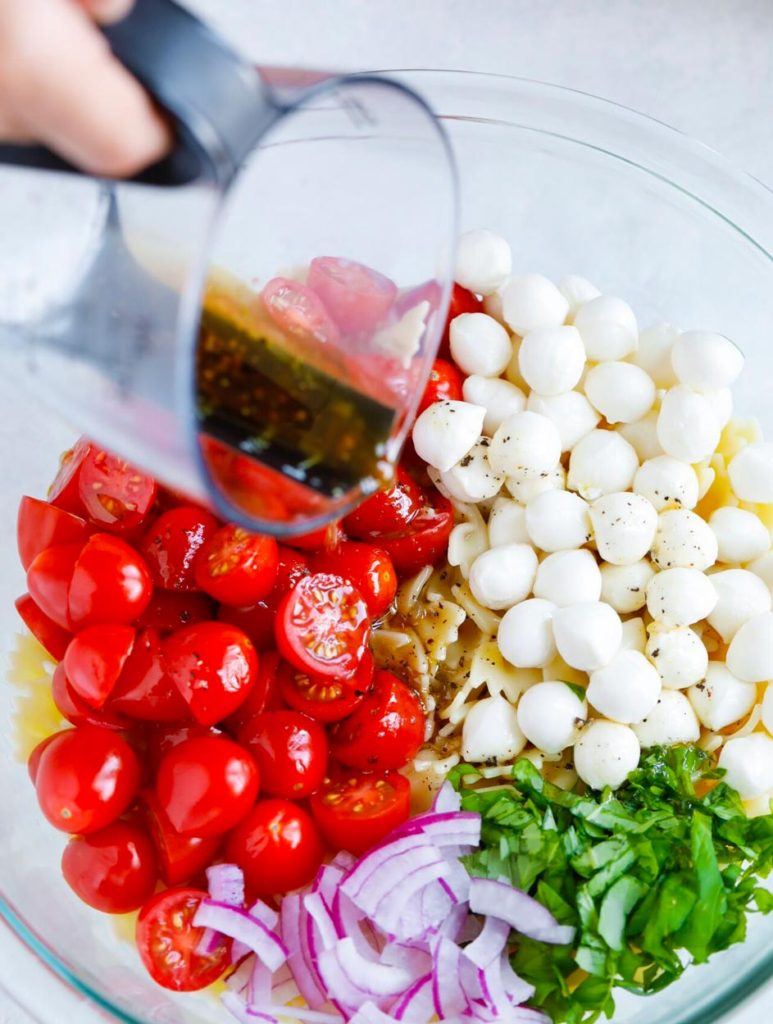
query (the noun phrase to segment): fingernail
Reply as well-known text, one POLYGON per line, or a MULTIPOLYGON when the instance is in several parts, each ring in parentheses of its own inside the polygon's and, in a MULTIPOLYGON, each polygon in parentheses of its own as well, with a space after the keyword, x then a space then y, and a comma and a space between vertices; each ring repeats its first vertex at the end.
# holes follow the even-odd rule
POLYGON ((89 11, 95 20, 101 24, 109 24, 122 20, 130 11, 133 5, 134 0, 86 0, 86 5, 89 11))

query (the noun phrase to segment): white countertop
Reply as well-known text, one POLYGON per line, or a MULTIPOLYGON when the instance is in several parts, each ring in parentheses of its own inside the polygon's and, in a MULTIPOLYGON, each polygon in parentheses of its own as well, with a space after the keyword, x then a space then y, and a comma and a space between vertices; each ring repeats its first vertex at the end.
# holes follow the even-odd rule
MULTIPOLYGON (((454 68, 512 74, 567 85, 615 100, 661 119, 711 145, 767 183, 773 185, 773 76, 770 72, 770 50, 773 39, 773 4, 768 0, 434 0, 256 0, 190 0, 188 5, 212 19, 258 62, 344 69, 398 67, 454 68)), ((12 992, 25 997, 41 1024, 93 1024, 105 1020, 42 968, 0 924, 0 982, 12 992)), ((773 1016, 773 988, 767 989, 730 1017, 727 1024, 756 1024, 773 1016)), ((0 1024, 32 1024, 32 1019, 0 991, 0 1024)))

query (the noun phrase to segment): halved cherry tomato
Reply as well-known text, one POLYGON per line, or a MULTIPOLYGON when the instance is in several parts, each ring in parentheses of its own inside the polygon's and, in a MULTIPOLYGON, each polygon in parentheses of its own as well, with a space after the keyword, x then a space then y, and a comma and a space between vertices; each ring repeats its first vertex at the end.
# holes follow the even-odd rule
POLYGON ((162 808, 155 792, 148 790, 140 794, 148 828, 156 850, 160 876, 166 886, 175 886, 189 883, 198 879, 215 858, 221 845, 222 837, 218 836, 209 837, 181 836, 172 826, 162 808))
POLYGON ((16 610, 29 630, 52 658, 61 662, 73 634, 64 629, 43 612, 29 594, 25 594, 16 599, 15 604, 16 610))
POLYGON ((161 587, 154 589, 151 600, 145 610, 138 618, 136 623, 139 628, 152 627, 165 635, 185 626, 213 619, 216 613, 215 604, 208 595, 197 592, 181 592, 161 589, 161 587))
POLYGON ((259 801, 248 815, 231 833, 226 844, 226 859, 242 868, 249 892, 257 896, 266 896, 291 891, 307 884, 315 875, 322 861, 323 847, 318 828, 309 814, 298 805, 286 799, 273 798, 259 801))
POLYGON ((387 671, 377 671, 370 692, 350 717, 332 727, 329 735, 331 754, 345 765, 363 771, 379 771, 403 767, 416 755, 424 739, 425 717, 419 698, 406 684, 387 671))
POLYGON ((125 541, 110 534, 96 533, 88 540, 76 561, 68 592, 69 619, 74 627, 80 629, 92 625, 117 623, 128 624, 134 622, 149 605, 153 589, 151 577, 144 559, 125 541))
POLYGON ((165 511, 150 525, 139 544, 139 549, 143 554, 155 584, 163 589, 173 591, 193 591, 197 589, 195 578, 195 560, 203 545, 218 530, 218 523, 215 517, 202 508, 192 505, 183 505, 165 511))
POLYGON ((262 789, 267 795, 300 799, 314 792, 325 778, 328 758, 326 731, 319 723, 298 712, 290 710, 266 711, 254 717, 243 726, 238 735, 239 742, 252 753, 260 770, 262 789))
POLYGON ((75 445, 61 456, 57 474, 48 491, 47 498, 52 505, 79 516, 85 516, 85 510, 80 497, 79 480, 81 470, 84 463, 92 449, 92 444, 82 436, 75 445))
POLYGON ((217 622, 203 622, 184 628, 166 639, 163 646, 163 655, 168 673, 188 706, 193 717, 201 724, 212 725, 231 715, 246 699, 257 678, 258 656, 251 641, 243 631, 227 623, 217 622))
POLYGON ((300 502, 301 510, 308 501, 303 498, 314 493, 294 482, 289 481, 278 472, 267 467, 225 445, 210 436, 200 434, 201 452, 208 469, 219 490, 243 513, 257 519, 286 522, 295 514, 287 501, 300 502))
POLYGON ((282 330, 295 337, 314 340, 324 345, 334 345, 339 340, 340 332, 318 295, 309 288, 288 278, 276 277, 268 282, 262 292, 262 300, 269 314, 282 330))
POLYGON ((160 804, 173 827, 182 835, 206 837, 225 833, 235 826, 251 809, 258 794, 260 774, 253 756, 241 746, 224 737, 209 736, 189 739, 177 745, 162 759, 158 772, 156 790, 160 804))
POLYGON ((299 671, 283 660, 278 673, 280 694, 285 703, 290 707, 324 723, 332 723, 348 717, 363 700, 371 684, 374 672, 374 660, 370 651, 366 651, 353 678, 343 680, 328 676, 313 676, 299 671))
POLYGON ((95 708, 101 708, 109 697, 133 648, 136 634, 132 627, 117 624, 92 626, 81 631, 71 640, 62 663, 71 686, 82 699, 95 708))
POLYGON ((46 548, 64 544, 85 543, 88 537, 88 525, 84 519, 56 507, 44 501, 25 495, 20 501, 17 518, 17 545, 22 566, 27 571, 35 557, 46 548))
POLYGON ((278 602, 266 599, 246 608, 237 608, 227 605, 220 605, 217 616, 218 620, 236 626, 247 635, 258 652, 264 652, 270 650, 275 644, 275 624, 278 602))
POLYGON ((386 551, 372 545, 359 542, 345 541, 333 550, 320 552, 313 556, 311 565, 313 572, 337 575, 353 584, 364 598, 370 615, 374 618, 384 615, 393 602, 397 589, 398 581, 393 563, 386 551))
POLYGON ((261 654, 255 683, 246 699, 228 719, 225 724, 232 732, 237 733, 241 727, 255 716, 267 710, 279 710, 282 706, 279 684, 280 667, 286 665, 276 651, 268 650, 261 654))
POLYGON ((344 525, 348 534, 354 538, 378 542, 377 538, 384 534, 391 534, 404 531, 424 506, 425 500, 422 490, 402 466, 397 466, 395 484, 387 489, 378 492, 367 499, 344 519, 344 525))
POLYGON ((340 521, 335 521, 325 526, 304 534, 297 534, 287 540, 288 545, 304 551, 317 551, 323 549, 335 547, 343 538, 343 534, 340 521))
POLYGON ((444 359, 437 359, 434 363, 417 410, 417 416, 431 405, 439 401, 448 400, 461 401, 463 397, 462 387, 464 378, 456 366, 444 359))
POLYGON ((179 691, 167 673, 163 658, 161 637, 156 629, 146 629, 139 633, 111 694, 110 705, 112 709, 135 719, 157 722, 179 722, 189 718, 189 710, 179 691))
POLYGON ((62 629, 69 631, 74 627, 69 615, 69 591, 76 564, 84 546, 80 544, 66 544, 47 548, 38 554, 30 565, 27 574, 27 585, 31 597, 44 614, 62 629))
POLYGON ((127 532, 139 526, 148 515, 155 501, 157 490, 156 481, 119 457, 93 446, 81 466, 78 482, 80 499, 91 521, 95 523, 104 531, 127 532))
POLYGON ((223 937, 205 955, 198 950, 205 930, 192 924, 201 901, 209 898, 206 891, 189 888, 175 888, 160 892, 150 899, 140 911, 136 928, 136 941, 140 956, 151 977, 160 985, 174 991, 195 991, 206 987, 219 979, 230 964, 231 939, 223 937))
POLYGON ((457 316, 467 313, 482 312, 484 307, 482 301, 475 294, 454 282, 452 289, 446 322, 438 353, 440 357, 450 359, 449 332, 450 324, 457 316))
POLYGON ((309 557, 283 544, 279 544, 277 551, 278 555, 276 576, 272 590, 272 594, 281 595, 293 587, 303 576, 308 575, 310 571, 309 562, 309 557))
POLYGON ((102 828, 118 818, 129 806, 137 793, 140 772, 136 755, 125 739, 107 729, 89 725, 84 725, 58 734, 43 752, 37 769, 36 788, 39 803, 45 816, 54 827, 69 833, 88 833, 102 828))
POLYGON ((226 525, 215 532, 203 546, 196 559, 195 578, 198 587, 220 602, 238 607, 251 605, 266 597, 274 585, 277 573, 278 559, 277 543, 274 538, 266 535, 251 533, 235 525, 226 525))
POLYGON ((378 538, 378 544, 388 552, 398 573, 402 576, 411 576, 427 565, 437 563, 446 553, 450 534, 454 524, 453 508, 450 502, 437 492, 429 496, 431 503, 426 504, 403 532, 390 535, 383 535, 378 538))
POLYGON ((385 318, 397 295, 397 286, 389 278, 365 265, 351 260, 333 257, 318 257, 311 260, 307 278, 307 286, 319 296, 327 310, 344 333, 357 334, 373 331, 385 318))
POLYGON ((70 684, 64 666, 61 662, 56 668, 52 677, 51 695, 57 709, 63 717, 74 726, 92 725, 121 732, 130 726, 131 722, 109 707, 104 707, 98 710, 90 705, 79 696, 70 684))
POLYGON ((155 851, 149 835, 138 825, 119 821, 87 836, 75 836, 69 840, 62 854, 61 867, 65 880, 82 901, 93 908, 106 913, 122 914, 139 909, 154 892, 157 875, 155 851))
POLYGON ((297 668, 314 674, 347 677, 354 675, 367 647, 370 634, 370 622, 365 602, 356 587, 338 576, 325 573, 314 573, 300 580, 282 600, 277 613, 276 626, 277 645, 281 654, 297 668))
POLYGON ((176 746, 192 738, 222 735, 221 731, 214 727, 201 725, 196 722, 189 721, 182 723, 172 723, 159 725, 155 728, 150 728, 143 733, 144 754, 149 773, 154 781, 161 761, 166 754, 176 746))
POLYGON ((423 302, 428 302, 430 314, 439 307, 442 294, 442 288, 436 280, 429 280, 410 288, 401 291, 395 302, 393 311, 400 317, 423 302))
POLYGON ((59 733, 55 733, 41 740, 33 749, 29 755, 27 761, 28 774, 33 784, 35 783, 40 760, 44 751, 56 737, 59 733))
POLYGON ((335 850, 345 849, 358 856, 384 840, 390 832, 408 819, 410 812, 410 783, 406 777, 396 772, 378 774, 352 773, 338 780, 327 779, 321 788, 311 797, 310 806, 312 814, 329 846, 335 850))

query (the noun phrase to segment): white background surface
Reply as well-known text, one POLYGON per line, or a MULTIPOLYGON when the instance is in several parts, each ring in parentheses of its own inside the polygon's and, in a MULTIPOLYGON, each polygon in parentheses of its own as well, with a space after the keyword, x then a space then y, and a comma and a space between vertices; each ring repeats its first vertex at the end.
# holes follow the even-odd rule
MULTIPOLYGON (((331 0, 190 0, 190 5, 211 18, 258 62, 344 69, 391 67, 459 68, 525 76, 578 88, 623 103, 667 122, 718 149, 769 185, 773 185, 773 76, 770 59, 773 43, 773 0, 331 0)), ((0 979, 11 991, 28 993, 41 1024, 90 1024, 100 1019, 38 966, 0 924, 0 979)), ((727 1024, 755 1024, 773 1018, 773 989, 768 989, 731 1017, 727 1024)), ((0 992, 0 1024, 31 1024, 31 1019, 0 992)))

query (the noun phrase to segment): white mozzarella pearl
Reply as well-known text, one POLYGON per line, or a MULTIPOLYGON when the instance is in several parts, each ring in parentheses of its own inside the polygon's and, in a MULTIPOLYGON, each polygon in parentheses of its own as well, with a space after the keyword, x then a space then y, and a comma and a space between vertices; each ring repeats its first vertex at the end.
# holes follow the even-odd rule
POLYGON ((678 567, 664 570, 656 574, 647 587, 647 608, 653 619, 667 626, 687 626, 706 618, 713 610, 717 602, 717 595, 710 579, 698 570, 678 567))
POLYGON ((642 747, 647 748, 658 745, 671 745, 697 742, 700 736, 700 725, 696 715, 687 697, 679 690, 663 689, 655 705, 644 720, 632 727, 642 747))
POLYGON ((552 471, 560 460, 561 450, 560 436, 556 427, 548 418, 532 412, 524 411, 507 418, 495 432, 489 452, 489 460, 496 471, 511 476, 520 474, 535 476, 552 471))
POLYGON ((499 235, 489 230, 482 229, 465 232, 458 240, 454 278, 462 287, 481 295, 491 295, 504 283, 511 271, 512 260, 510 247, 507 241, 499 235))
POLYGON ((718 550, 717 540, 711 528, 699 515, 687 509, 670 509, 661 513, 658 518, 657 529, 652 546, 652 561, 660 569, 669 569, 674 567, 691 568, 704 571, 716 562, 718 550))
POLYGON ((569 391, 564 394, 553 396, 544 396, 533 393, 528 396, 527 409, 548 417, 557 427, 561 440, 562 452, 570 451, 578 442, 595 428, 600 421, 601 417, 584 395, 577 391, 569 391))
POLYGON ((579 726, 583 725, 587 717, 587 704, 578 697, 566 683, 558 681, 546 681, 533 685, 521 696, 517 709, 518 724, 528 741, 544 753, 557 754, 575 742, 579 726))
POLYGON ((546 552, 553 552, 581 547, 591 539, 591 524, 587 503, 576 494, 562 490, 549 490, 531 499, 526 508, 526 526, 531 541, 538 548, 546 552))
POLYGON ((728 649, 726 659, 727 665, 731 672, 742 680, 750 682, 761 682, 773 679, 773 612, 764 612, 749 619, 741 626, 733 638, 728 649))
POLYGON ((700 682, 705 676, 709 660, 706 648, 700 636, 693 630, 686 626, 667 628, 655 625, 651 628, 651 632, 646 644, 645 653, 652 661, 660 675, 663 686, 672 689, 682 689, 700 682))
POLYGON ((638 329, 636 319, 631 308, 624 300, 611 296, 601 295, 580 306, 574 317, 574 324, 580 332, 585 348, 587 357, 590 361, 597 362, 622 359, 636 351, 638 339, 638 329))
POLYGON ((764 581, 752 572, 742 569, 730 569, 712 574, 711 580, 718 597, 717 604, 708 618, 709 623, 721 637, 725 643, 729 643, 744 623, 755 616, 770 611, 772 606, 771 593, 764 581))
POLYGON ((773 550, 762 555, 747 566, 747 569, 752 572, 761 579, 773 594, 773 550))
POLYGON ((468 712, 463 723, 462 738, 462 756, 465 761, 476 763, 488 761, 506 762, 511 760, 519 754, 525 745, 526 739, 518 724, 516 710, 510 703, 501 696, 483 698, 475 702, 468 712))
POLYGON ((609 605, 596 601, 559 608, 554 615, 553 624, 555 641, 560 655, 569 666, 590 673, 608 664, 619 649, 622 639, 622 625, 619 616, 609 605))
POLYGON ((634 650, 644 654, 647 637, 645 624, 643 618, 639 617, 632 617, 622 622, 623 635, 620 650, 634 650))
POLYGON ((498 493, 504 481, 504 475, 496 473, 491 466, 488 459, 489 438, 482 436, 452 469, 440 473, 440 481, 450 496, 460 502, 477 503, 493 497, 498 493))
POLYGON ((645 329, 639 333, 638 349, 631 357, 631 361, 650 375, 658 388, 668 389, 677 383, 671 360, 673 345, 681 333, 678 328, 666 323, 660 323, 645 329))
POLYGON ((732 489, 737 498, 742 501, 756 503, 773 503, 773 442, 759 442, 747 445, 729 462, 728 470, 732 489))
POLYGON ((718 546, 718 559, 723 562, 736 564, 751 561, 770 549, 771 539, 767 528, 757 515, 749 511, 726 505, 714 511, 709 520, 709 525, 715 535, 718 546))
POLYGON ((521 602, 508 610, 503 617, 499 626, 497 637, 497 643, 502 656, 509 662, 519 668, 542 668, 550 663, 556 656, 556 648, 553 636, 553 616, 557 607, 551 602, 536 597, 521 602))
POLYGON ((591 706, 607 718, 626 724, 641 722, 654 707, 661 690, 661 681, 657 671, 643 654, 631 649, 617 652, 608 664, 592 672, 587 690, 587 699, 591 706))
POLYGON ((589 370, 585 378, 584 389, 588 399, 610 424, 621 423, 632 423, 644 417, 654 403, 656 395, 655 385, 647 373, 633 364, 616 361, 609 361, 597 365, 589 370))
POLYGON ((590 721, 583 729, 573 751, 574 765, 580 779, 593 789, 600 790, 606 787, 618 788, 638 765, 640 757, 640 743, 634 731, 628 726, 599 719, 590 721))
POLYGON ((570 391, 580 380, 585 364, 585 352, 579 332, 572 325, 530 330, 523 338, 519 350, 519 364, 521 375, 532 390, 541 395, 554 396, 570 391))
POLYGON ((462 314, 454 318, 450 323, 449 336, 451 353, 455 362, 464 373, 490 377, 496 377, 506 369, 512 355, 512 345, 507 331, 498 321, 484 313, 475 312, 462 314))
POLYGON ((597 499, 590 507, 590 516, 593 526, 596 545, 600 556, 606 561, 616 565, 630 565, 642 559, 650 550, 658 523, 657 512, 647 499, 640 495, 625 491, 605 495, 597 499))
POLYGON ((720 428, 723 429, 731 419, 733 411, 733 398, 732 391, 728 388, 723 388, 715 391, 707 392, 706 396, 710 403, 717 418, 720 428))
POLYGON ((498 497, 495 501, 490 514, 488 524, 489 543, 492 548, 513 543, 529 543, 529 536, 526 528, 525 513, 525 507, 514 500, 502 497, 498 497))
POLYGON ((580 440, 572 450, 569 464, 568 487, 586 499, 592 501, 606 494, 627 490, 631 485, 639 464, 635 450, 618 432, 607 430, 593 430, 580 440))
POLYGON ((680 385, 669 389, 663 397, 657 421, 657 436, 665 453, 689 463, 696 463, 708 458, 715 450, 719 442, 721 430, 716 414, 709 399, 705 396, 680 385))
POLYGON ((412 438, 416 452, 420 458, 441 472, 448 470, 464 457, 481 435, 486 410, 482 407, 459 401, 441 401, 431 405, 419 415, 413 427, 412 438))
POLYGON ((699 488, 697 475, 690 464, 667 455, 660 455, 643 462, 637 471, 633 483, 633 490, 646 497, 659 512, 675 506, 693 510, 699 499, 699 488))
POLYGON ((624 423, 617 428, 622 436, 629 442, 634 449, 640 462, 652 459, 663 454, 663 450, 658 436, 657 427, 659 412, 653 409, 641 419, 631 423, 624 423))
POLYGON ((465 378, 462 389, 464 400, 478 406, 484 407, 486 411, 483 426, 483 433, 492 435, 506 418, 524 410, 527 401, 523 393, 517 386, 497 377, 486 377, 475 374, 465 378))
POLYGON ((559 326, 564 323, 569 307, 568 302, 553 282, 540 274, 530 273, 525 275, 512 277, 504 287, 502 293, 502 312, 505 321, 515 333, 522 336, 535 328, 559 326))
POLYGON ((497 290, 483 297, 483 311, 488 315, 493 317, 501 323, 504 323, 502 308, 502 293, 509 280, 509 276, 497 290))
POLYGON ((572 320, 580 306, 601 295, 600 290, 584 277, 577 275, 569 275, 560 281, 558 286, 560 291, 569 304, 568 319, 572 320))
POLYGON ((757 688, 755 684, 739 680, 729 671, 723 662, 711 662, 708 667, 705 679, 689 689, 687 695, 701 723, 704 727, 713 731, 718 731, 740 720, 750 711, 756 702, 757 688))
POLYGON ((548 600, 560 607, 581 603, 598 601, 601 593, 601 574, 596 560, 591 552, 585 549, 570 551, 561 551, 549 555, 539 564, 534 585, 534 595, 548 600))
POLYGON ((707 392, 727 387, 733 383, 741 373, 744 363, 744 356, 738 347, 726 337, 712 332, 692 330, 681 334, 674 344, 671 357, 674 371, 679 381, 696 391, 707 392))
POLYGON ((773 734, 773 683, 770 683, 766 686, 763 698, 761 712, 761 717, 763 725, 768 732, 773 734))
POLYGON ((478 556, 472 564, 469 579, 469 585, 475 599, 484 607, 494 610, 503 610, 511 607, 528 596, 534 583, 538 563, 536 554, 531 546, 524 544, 507 544, 487 551, 478 556))
POLYGON ((621 614, 627 614, 640 610, 646 604, 646 589, 655 572, 648 560, 641 560, 627 565, 602 564, 601 569, 602 586, 601 599, 621 614))
POLYGON ((773 739, 759 731, 743 737, 731 738, 725 743, 719 758, 718 766, 726 771, 724 781, 727 785, 736 790, 743 799, 748 799, 768 793, 773 789, 773 739))
POLYGON ((566 481, 566 473, 559 463, 552 471, 535 476, 522 471, 507 477, 505 483, 510 493, 519 503, 526 505, 537 496, 545 492, 565 489, 566 481))

